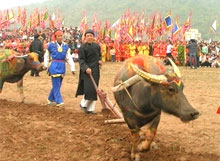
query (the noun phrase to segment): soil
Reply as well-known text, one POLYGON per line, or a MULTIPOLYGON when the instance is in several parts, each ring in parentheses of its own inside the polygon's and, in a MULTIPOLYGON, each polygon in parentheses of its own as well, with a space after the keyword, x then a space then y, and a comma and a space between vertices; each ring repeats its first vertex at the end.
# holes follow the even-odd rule
MULTIPOLYGON (((65 108, 46 106, 46 100, 51 88, 51 81, 49 76, 45 72, 41 72, 39 77, 31 77, 29 72, 24 76, 24 94, 26 98, 24 103, 20 103, 21 99, 17 91, 16 84, 5 83, 3 90, 0 96, 0 161, 131 161, 130 156, 131 143, 129 130, 126 124, 104 124, 104 121, 109 117, 101 113, 102 105, 98 102, 96 108, 98 115, 91 115, 85 114, 80 110, 79 105, 81 97, 75 98, 75 94, 78 81, 78 70, 76 75, 72 76, 68 66, 67 74, 63 80, 62 89, 62 94, 65 104, 65 108)), ((220 69, 212 68, 200 68, 196 70, 183 67, 180 67, 183 81, 185 85, 184 92, 189 101, 194 107, 200 111, 201 115, 197 120, 186 124, 182 122, 177 118, 171 115, 162 114, 155 141, 159 149, 152 149, 151 151, 143 153, 142 157, 144 161, 220 161, 220 115, 215 113, 220 105, 220 69)), ((101 71, 100 89, 103 89, 107 94, 109 100, 113 103, 115 103, 111 90, 115 74, 123 63, 105 63, 101 71)))

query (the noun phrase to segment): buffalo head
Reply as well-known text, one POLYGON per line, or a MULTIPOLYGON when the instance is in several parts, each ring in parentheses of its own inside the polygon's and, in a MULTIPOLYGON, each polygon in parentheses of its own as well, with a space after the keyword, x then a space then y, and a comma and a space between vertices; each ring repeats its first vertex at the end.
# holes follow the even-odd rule
POLYGON ((143 68, 137 64, 132 63, 130 64, 135 73, 142 77, 146 81, 151 83, 151 98, 152 98, 151 102, 154 107, 161 109, 166 112, 170 114, 172 114, 180 118, 184 122, 196 119, 199 115, 199 112, 191 106, 191 105, 186 98, 183 92, 184 85, 181 79, 181 75, 179 69, 171 59, 169 59, 170 62, 172 66, 172 70, 165 70, 165 67, 157 60, 153 60, 156 65, 161 71, 162 69, 161 74, 156 74, 150 73, 143 68))
POLYGON ((33 69, 40 71, 44 70, 43 69, 43 66, 40 62, 38 58, 38 54, 37 54, 33 52, 29 53, 27 55, 19 56, 14 56, 17 58, 21 58, 26 59, 27 63, 26 65, 30 68, 33 69))
MULTIPOLYGON (((119 84, 119 82, 124 82, 130 78, 136 75, 141 76, 142 80, 133 85, 129 86, 129 91, 132 98, 133 96, 132 104, 139 104, 134 106, 137 108, 141 108, 139 112, 146 110, 143 108, 152 108, 165 111, 165 112, 176 116, 185 122, 198 118, 199 112, 195 109, 191 105, 186 98, 183 92, 184 85, 181 79, 181 75, 179 69, 171 59, 169 59, 173 68, 168 70, 163 64, 160 60, 154 58, 149 56, 137 56, 126 61, 116 76, 114 84, 115 86, 119 84)), ((115 98, 123 112, 124 105, 127 108, 129 108, 127 104, 123 104, 123 100, 118 99, 119 93, 115 92, 115 98)))

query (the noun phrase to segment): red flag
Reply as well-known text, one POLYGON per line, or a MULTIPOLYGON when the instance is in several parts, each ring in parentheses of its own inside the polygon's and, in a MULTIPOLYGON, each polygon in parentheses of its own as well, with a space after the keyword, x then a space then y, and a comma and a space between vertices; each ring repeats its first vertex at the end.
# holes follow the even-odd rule
POLYGON ((40 23, 40 18, 39 13, 37 8, 33 11, 32 16, 32 27, 37 27, 40 23))
POLYGON ((86 10, 84 10, 83 13, 82 20, 81 18, 80 30, 82 33, 86 31, 88 28, 87 18, 86 14, 86 10))
POLYGON ((98 31, 97 26, 97 22, 98 24, 97 19, 97 17, 95 12, 93 16, 92 27, 93 31, 96 32, 98 31))
POLYGON ((217 112, 217 114, 220 114, 220 107, 219 105, 217 112))
POLYGON ((57 22, 56 26, 58 29, 61 28, 62 24, 62 20, 60 12, 60 10, 58 10, 57 17, 57 22))
POLYGON ((185 20, 184 24, 182 28, 183 28, 183 33, 184 33, 189 30, 191 26, 192 16, 192 12, 190 12, 190 14, 186 21, 185 20))
POLYGON ((17 12, 17 20, 19 24, 21 21, 21 11, 20 7, 18 7, 17 12))
POLYGON ((24 8, 22 12, 21 18, 22 30, 26 29, 25 28, 26 20, 26 9, 24 8))

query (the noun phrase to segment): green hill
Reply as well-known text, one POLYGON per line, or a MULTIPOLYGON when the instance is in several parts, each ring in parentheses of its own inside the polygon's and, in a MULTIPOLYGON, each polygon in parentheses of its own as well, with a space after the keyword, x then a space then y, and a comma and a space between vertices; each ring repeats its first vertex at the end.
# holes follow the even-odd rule
MULTIPOLYGON (((129 8, 131 12, 141 12, 142 9, 147 13, 152 15, 156 11, 161 13, 164 17, 169 10, 173 11, 172 12, 172 16, 173 20, 178 16, 180 25, 182 25, 189 15, 190 11, 193 11, 192 18, 192 28, 198 28, 201 33, 203 39, 208 39, 213 35, 210 31, 210 27, 218 14, 220 7, 220 0, 174 0, 153 0, 155 1, 149 0, 61 0, 48 0, 43 3, 27 6, 28 11, 30 11, 37 7, 40 9, 46 7, 47 7, 50 13, 55 8, 60 10, 62 15, 65 19, 65 26, 78 26, 82 17, 83 10, 86 9, 87 13, 87 22, 91 23, 94 12, 97 12, 98 19, 103 20, 109 19, 113 23, 118 19, 123 12, 129 8)), ((217 34, 220 34, 219 30, 217 34)))

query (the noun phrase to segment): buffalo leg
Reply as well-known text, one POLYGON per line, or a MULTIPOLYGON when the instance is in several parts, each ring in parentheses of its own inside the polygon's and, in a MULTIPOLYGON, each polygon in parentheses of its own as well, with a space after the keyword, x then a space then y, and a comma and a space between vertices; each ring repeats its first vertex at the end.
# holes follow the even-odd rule
POLYGON ((3 82, 1 78, 0 80, 0 94, 2 92, 3 84, 3 82))
POLYGON ((132 136, 132 143, 131 158, 135 161, 140 161, 141 159, 140 154, 141 152, 150 150, 151 143, 152 143, 155 137, 158 124, 159 124, 160 119, 160 115, 159 115, 155 118, 149 123, 137 130, 131 130, 132 136))
POLYGON ((23 78, 21 79, 17 82, 17 88, 21 98, 21 102, 24 102, 25 96, 24 98, 23 87, 23 78))

